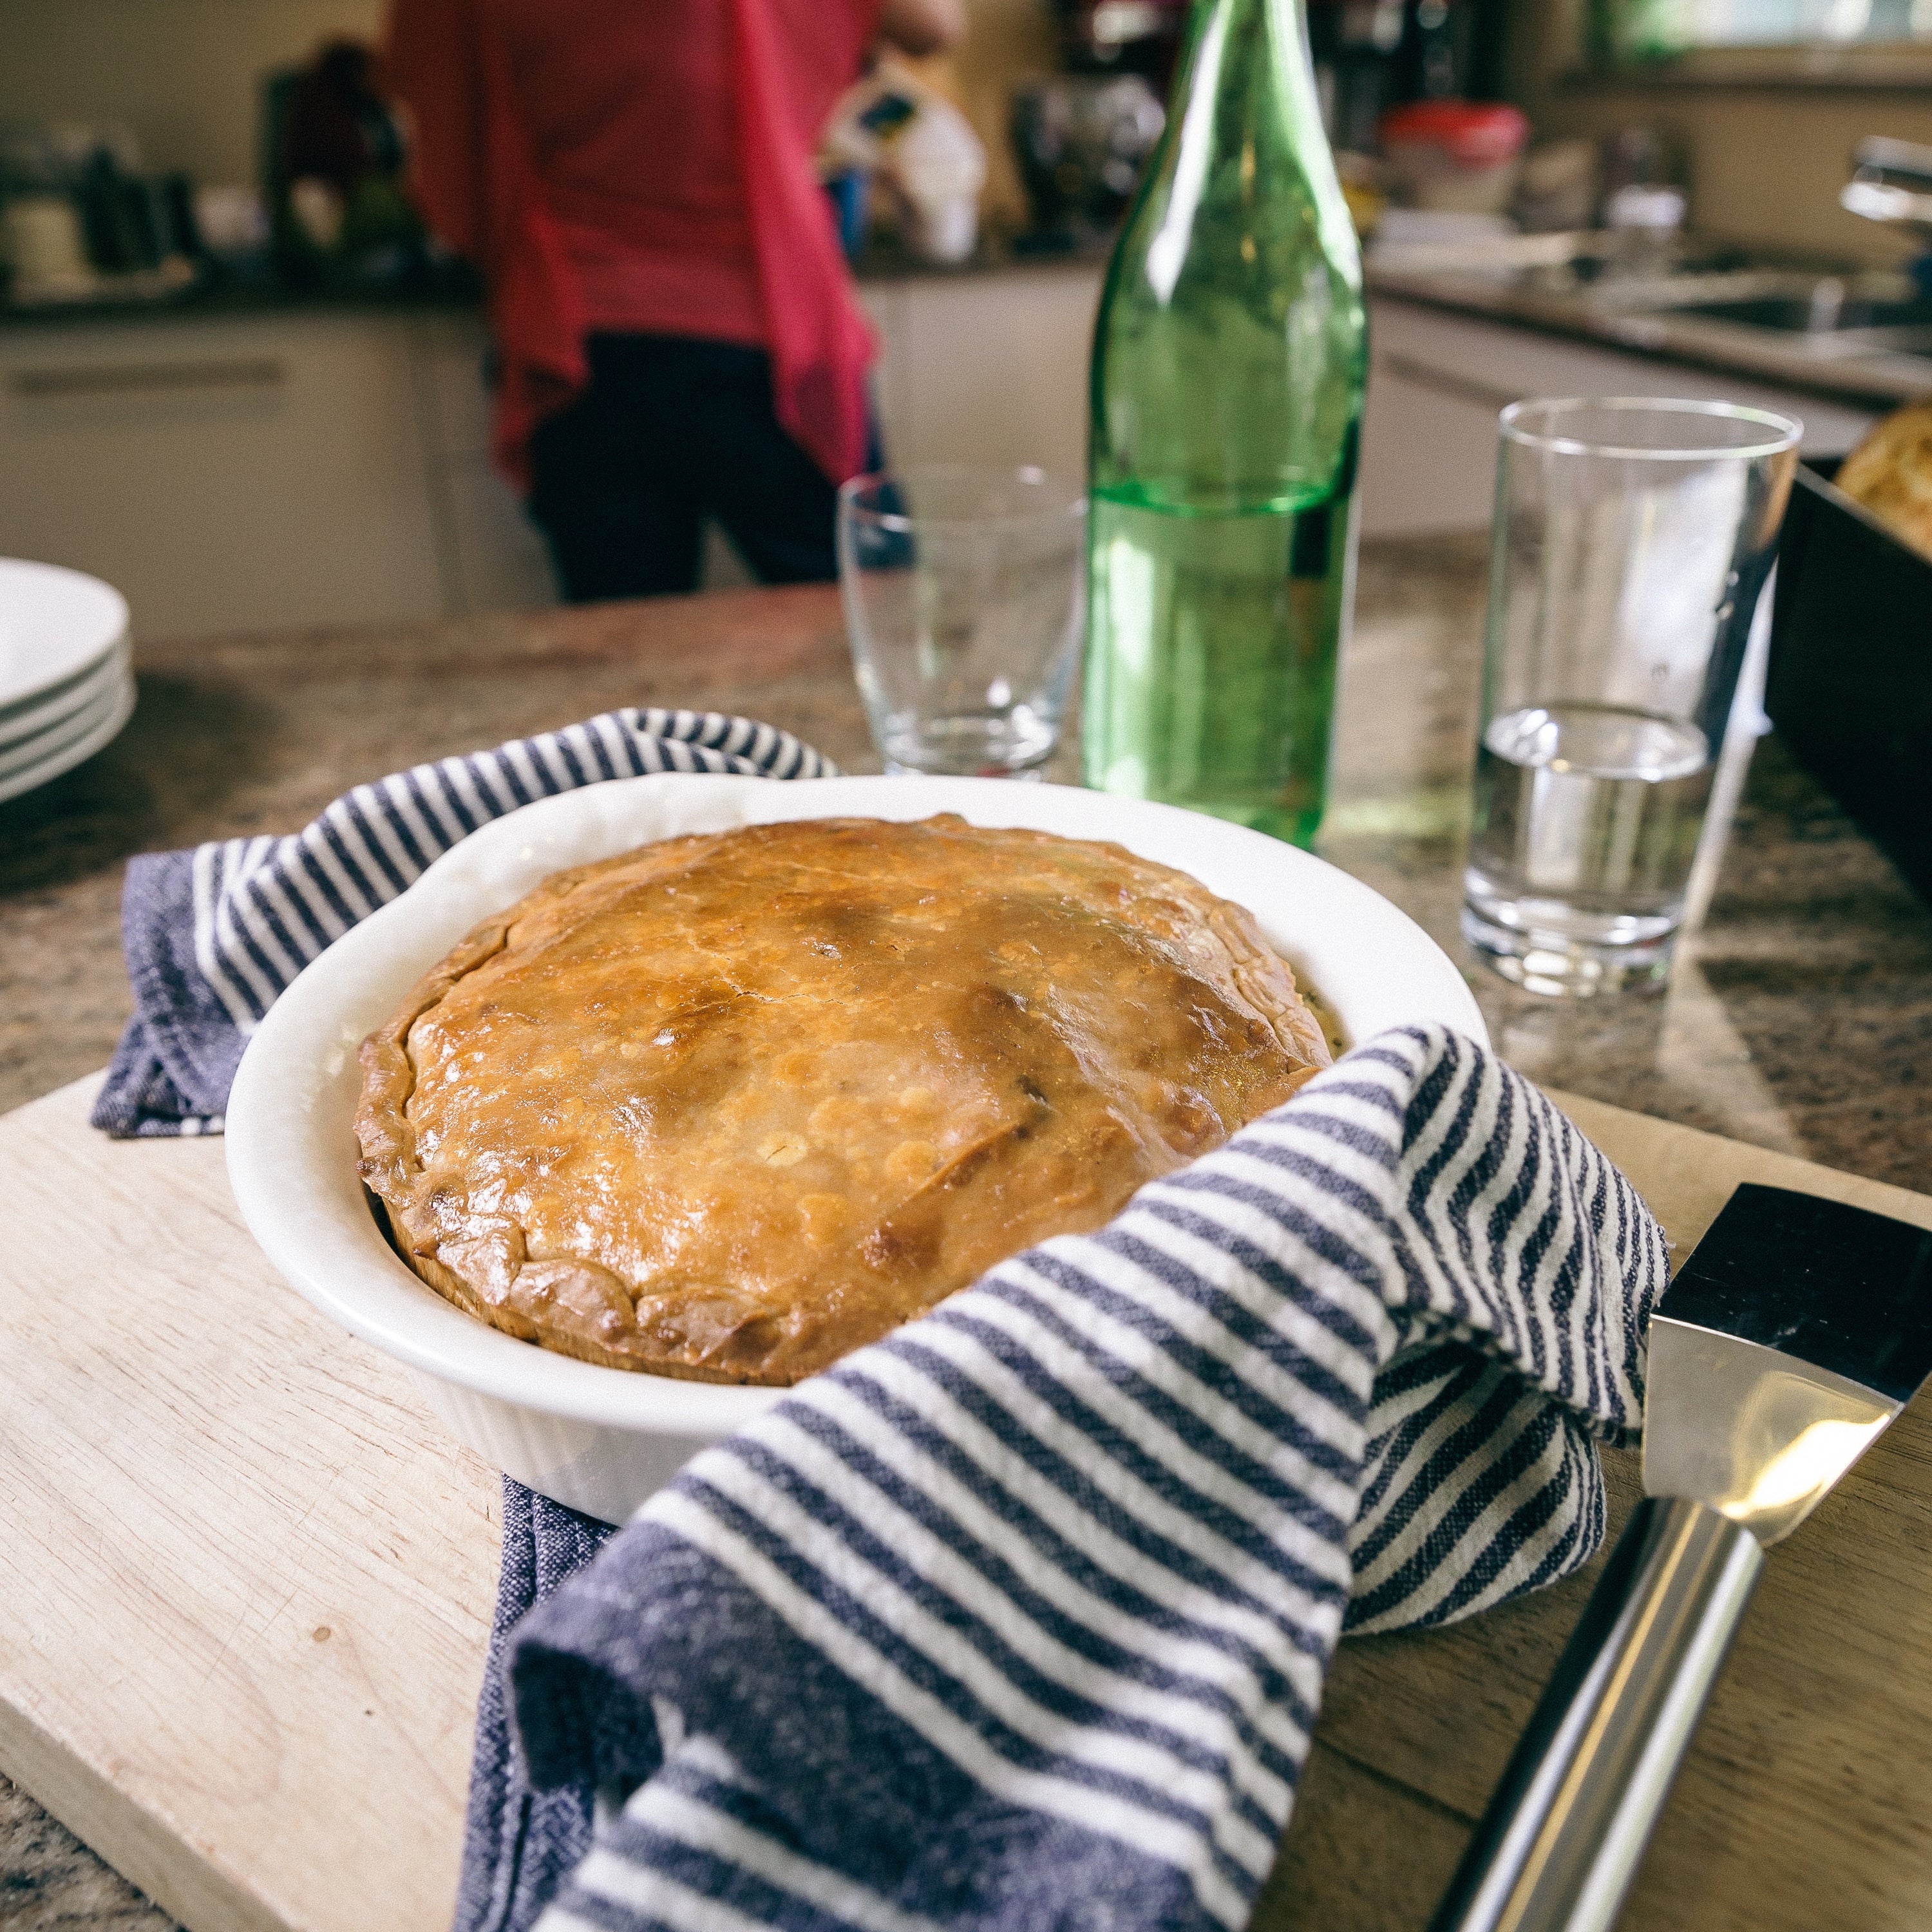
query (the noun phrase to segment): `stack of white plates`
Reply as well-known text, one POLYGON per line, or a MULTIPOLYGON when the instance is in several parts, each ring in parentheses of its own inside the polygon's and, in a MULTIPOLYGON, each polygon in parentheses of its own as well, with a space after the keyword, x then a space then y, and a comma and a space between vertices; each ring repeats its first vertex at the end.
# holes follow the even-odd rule
POLYGON ((0 558, 0 800, 16 796, 59 776, 106 746, 126 724, 136 701, 126 602, 110 586, 73 570, 37 562, 0 558))

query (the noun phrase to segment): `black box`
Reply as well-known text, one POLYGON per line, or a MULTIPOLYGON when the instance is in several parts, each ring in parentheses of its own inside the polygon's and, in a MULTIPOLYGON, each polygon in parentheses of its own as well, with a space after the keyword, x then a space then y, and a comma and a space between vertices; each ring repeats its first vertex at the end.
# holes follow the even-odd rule
POLYGON ((1834 460, 1801 463, 1780 536, 1766 702, 1767 711, 1790 749, 1892 860, 1928 904, 1932 904, 1932 562, 1905 545, 1831 482, 1838 464, 1834 460))

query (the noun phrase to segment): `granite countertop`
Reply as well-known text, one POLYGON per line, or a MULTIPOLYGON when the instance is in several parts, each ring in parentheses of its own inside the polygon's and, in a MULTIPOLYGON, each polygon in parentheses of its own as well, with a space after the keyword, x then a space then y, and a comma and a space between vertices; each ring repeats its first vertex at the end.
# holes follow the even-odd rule
MULTIPOLYGON (((0 328, 82 328, 106 323, 178 322, 354 314, 381 316, 420 313, 479 313, 483 302, 480 286, 460 268, 452 268, 428 285, 300 289, 274 280, 198 285, 154 298, 16 302, 0 299, 0 328)), ((1049 238, 993 230, 984 235, 971 256, 959 262, 929 262, 886 242, 872 244, 853 265, 854 276, 861 284, 1032 274, 1058 269, 1096 270, 1112 252, 1109 237, 1059 244, 1049 238)))
MULTIPOLYGON (((129 1008, 116 944, 119 874, 128 854, 218 836, 292 830, 350 782, 632 703, 743 710, 797 732, 850 769, 877 770, 849 671, 835 590, 809 586, 482 618, 379 632, 292 634, 142 648, 140 708, 116 742, 62 781, 0 807, 0 1108, 19 1104, 105 1062, 129 1008)), ((1773 737, 1759 744, 1703 927, 1687 943, 1668 993, 1564 1006, 1523 994, 1468 966, 1495 1041, 1514 1063, 1546 1083, 1906 1186, 1922 1186, 1932 1138, 1932 914, 1773 737)), ((1364 548, 1356 632, 1341 684, 1334 802, 1320 849, 1407 909, 1460 961, 1459 886, 1487 540, 1459 537, 1378 542, 1364 548)), ((14 1928, 117 1924, 164 1932, 166 1921, 0 1779, 0 1921, 14 1928)))
POLYGON ((271 317, 357 314, 380 316, 443 312, 470 313, 481 309, 481 290, 465 278, 458 278, 436 285, 306 290, 271 280, 196 284, 175 292, 147 297, 104 296, 96 298, 0 302, 0 330, 86 329, 98 325, 255 320, 271 317))
POLYGON ((1853 346, 1827 332, 1818 338, 1688 313, 1690 302, 1720 297, 1745 284, 1778 280, 1778 271, 1698 278, 1707 285, 1694 292, 1683 286, 1657 305, 1606 299, 1580 289, 1542 285, 1533 274, 1480 266, 1418 267, 1376 261, 1372 254, 1365 268, 1371 292, 1544 334, 1569 337, 1673 364, 1702 367, 1883 410, 1932 391, 1932 356, 1874 346, 1853 346))
MULTIPOLYGON (((1370 256, 1365 272, 1371 293, 1540 333, 1591 341, 1672 364, 1696 365, 1882 410, 1932 391, 1932 356, 1870 347, 1852 353, 1845 344, 1702 317, 1667 307, 1651 308, 1598 299, 1583 290, 1547 286, 1532 274, 1481 266, 1412 267, 1370 256)), ((82 330, 106 324, 154 324, 357 316, 379 319, 422 314, 480 313, 481 292, 459 272, 427 287, 298 289, 273 281, 197 286, 157 299, 16 304, 0 300, 0 333, 82 330)), ((932 263, 887 243, 873 246, 854 264, 854 276, 862 285, 971 280, 1064 272, 1096 273, 1111 254, 1111 238, 1094 236, 1066 247, 992 230, 964 262, 932 263)))

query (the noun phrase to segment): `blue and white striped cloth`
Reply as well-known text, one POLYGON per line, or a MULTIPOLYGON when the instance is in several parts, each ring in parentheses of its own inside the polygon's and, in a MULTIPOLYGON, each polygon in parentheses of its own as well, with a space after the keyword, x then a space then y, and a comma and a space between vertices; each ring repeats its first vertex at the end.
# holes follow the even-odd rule
MULTIPOLYGON (((518 1736, 536 1792, 576 1794, 561 1828, 582 1837, 592 1792, 608 1798, 594 1842, 542 1914, 542 1932, 901 1932, 1240 1928, 1275 1856, 1338 1635, 1460 1618, 1566 1573, 1598 1546, 1604 1510, 1592 1436, 1625 1436, 1641 1419, 1642 1324, 1666 1275, 1660 1231, 1626 1181, 1547 1100, 1486 1051, 1444 1028, 1379 1035, 1213 1155, 1146 1189, 1100 1234, 1046 1242, 797 1390, 766 1417, 700 1456, 523 1622, 506 1646, 518 1736)), ((526 1808, 517 1836, 471 1837, 459 1932, 515 1932, 533 1918, 559 1862, 526 1808), (542 1883, 513 1869, 518 1857, 549 1860, 542 1883)))
MULTIPOLYGON (((460 1932, 521 1932, 549 1903, 550 1930, 836 1932, 1238 1927, 1286 1819, 1338 1634, 1448 1622, 1564 1574, 1600 1541, 1604 1508, 1592 1436, 1625 1435, 1640 1418, 1642 1327, 1666 1274, 1659 1230, 1624 1180, 1536 1090, 1469 1040, 1432 1028, 1380 1036, 1210 1157, 1145 1190, 1106 1231, 1045 1244, 797 1390, 756 1426, 703 1456, 616 1536, 510 1485, 497 1625, 480 1708, 460 1932), (591 1842, 593 1793, 609 1814, 591 1842)), ((355 788, 294 836, 238 840, 134 860, 124 895, 124 938, 137 1004, 94 1118, 118 1135, 216 1132, 245 1037, 302 966, 479 824, 538 797, 607 778, 678 769, 804 777, 834 769, 796 740, 742 718, 634 709, 355 788)))
POLYGON ((332 939, 404 890, 433 861, 481 824, 534 800, 602 780, 676 770, 790 778, 833 776, 837 768, 800 740, 769 725, 724 714, 632 707, 477 754, 422 765, 346 793, 296 835, 237 838, 132 860, 123 890, 123 946, 136 1004, 92 1114, 93 1125, 118 1137, 218 1133, 245 1040, 279 994, 332 939))

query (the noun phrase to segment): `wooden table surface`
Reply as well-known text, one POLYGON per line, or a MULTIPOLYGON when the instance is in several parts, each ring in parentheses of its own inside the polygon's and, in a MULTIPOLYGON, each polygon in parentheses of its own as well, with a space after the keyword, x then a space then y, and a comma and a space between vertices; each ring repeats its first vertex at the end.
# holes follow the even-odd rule
MULTIPOLYGON (((454 1894, 473 1709, 494 1592, 499 1478, 447 1436, 408 1372, 330 1323, 279 1282, 239 1222, 217 1141, 110 1142, 86 1127, 89 1080, 0 1118, 0 1174, 20 1210, 0 1290, 0 1544, 16 1564, 0 1601, 0 1762, 196 1932, 443 1932, 454 1894), (125 1315, 101 1319, 104 1280, 125 1315)), ((1932 1726, 1932 1411, 1921 1405, 1894 1426, 1811 1522, 1777 1551, 1626 1918, 1630 1932, 1802 1932, 1855 1899, 1861 1932, 1914 1932, 1932 1918, 1932 1813, 1920 1793, 1922 1739, 1932 1726)), ((1256 1915, 1256 1932, 1420 1932, 1579 1606, 1580 1579, 1444 1630, 1345 1642, 1334 1667, 1302 1798, 1256 1915)), ((1679 1245, 1694 1240, 1737 1180, 1749 1179, 1826 1192, 1932 1226, 1932 1201, 1572 1096, 1564 1102, 1651 1199, 1679 1245)), ((1610 1464, 1619 1517, 1633 1484, 1626 1454, 1610 1464)))
MULTIPOLYGON (((625 704, 662 702, 748 710, 801 733, 852 770, 872 769, 832 592, 814 588, 482 620, 387 634, 264 638, 141 652, 142 706, 115 746, 52 788, 0 807, 0 1106, 28 1100, 102 1063, 128 1010, 114 941, 120 868, 127 854, 220 835, 292 830, 349 782, 625 704)), ((1476 980, 1493 1036, 1510 1058, 1550 1084, 1860 1173, 1922 1186, 1932 1136, 1932 917, 1773 740, 1760 748, 1706 924, 1664 997, 1566 1009, 1476 980)), ((1574 1585, 1456 1634, 1345 1646, 1280 1890, 1268 1907, 1284 1923, 1313 1922, 1294 1900, 1322 1899, 1325 1925, 1418 1924, 1576 1610, 1574 1585), (1404 1882, 1349 1889, 1364 1845, 1404 1882)), ((1756 1771, 1796 1740, 1820 1800, 1853 1790, 1891 1821, 1821 1869, 1863 1910, 1874 1862, 1923 1870, 1926 1802, 1885 1784, 1916 1744, 1874 1687, 1932 1675, 1932 1640, 1916 1556, 1881 1538, 1872 1558, 1901 1610, 1875 1631, 1868 1576, 1808 1622, 1780 1615, 1770 1588, 1753 1622, 1798 1632, 1754 1665, 1748 1643, 1732 1678, 1769 1696, 1778 1721, 1714 1711, 1706 1794, 1662 1839, 1644 1881, 1651 1923, 1746 1924, 1700 1886, 1715 1845, 1749 1841, 1788 1908, 1777 1924, 1824 1924, 1813 1851, 1832 1827, 1789 1818, 1760 1844, 1756 1771)), ((1482 584, 1480 550, 1459 539, 1378 544, 1364 550, 1357 640, 1342 681, 1335 799, 1322 848, 1404 905, 1452 950, 1482 584)), ((0 1924, 104 1924, 141 1908, 18 1796, 0 1790, 0 1924)), ((1894 1431, 1871 1468, 1903 1496, 1924 1476, 1925 1448, 1915 1423, 1894 1431)), ((1833 1583, 1796 1541, 1782 1574, 1833 1583)), ((1853 1496, 1832 1506, 1860 1522, 1853 1496)))

